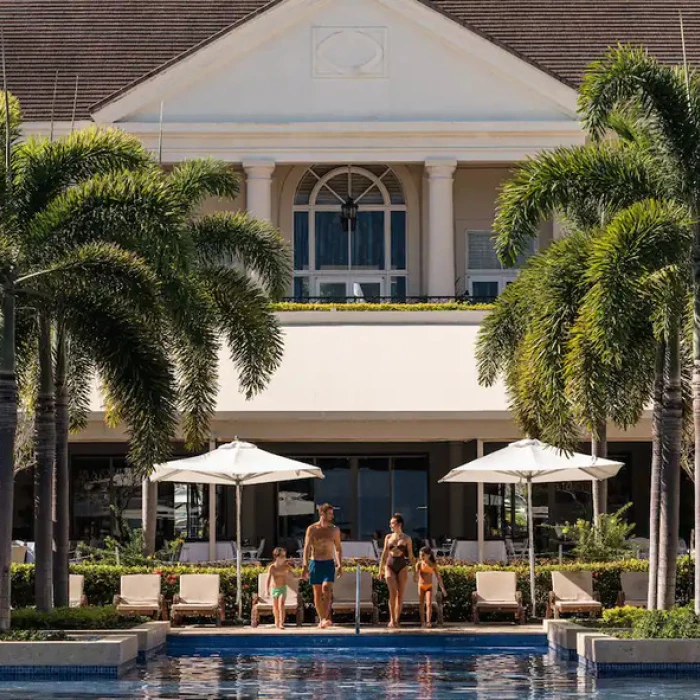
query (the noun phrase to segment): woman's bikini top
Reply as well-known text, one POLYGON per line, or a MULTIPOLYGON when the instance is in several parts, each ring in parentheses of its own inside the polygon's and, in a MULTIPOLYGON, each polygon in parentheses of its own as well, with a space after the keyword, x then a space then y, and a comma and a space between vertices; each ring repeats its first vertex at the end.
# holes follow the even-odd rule
POLYGON ((407 556, 408 554, 408 544, 402 541, 398 541, 389 547, 389 554, 386 565, 396 573, 398 573, 404 568, 408 566, 407 556))
POLYGON ((435 573, 435 570, 433 566, 424 562, 420 561, 420 573, 426 574, 427 575, 431 575, 435 573))

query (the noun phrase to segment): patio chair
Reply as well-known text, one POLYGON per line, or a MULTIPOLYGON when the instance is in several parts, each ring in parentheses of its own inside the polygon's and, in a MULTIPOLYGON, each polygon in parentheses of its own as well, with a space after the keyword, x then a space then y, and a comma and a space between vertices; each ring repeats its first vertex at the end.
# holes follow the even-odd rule
POLYGON ((478 545, 477 541, 462 540, 458 540, 453 543, 451 557, 455 562, 476 563, 478 560, 478 545))
POLYGON ((242 551, 242 561, 246 563, 255 563, 260 562, 263 554, 266 542, 266 538, 262 538, 256 550, 254 551, 250 550, 242 551))
POLYGON ((549 595, 547 610, 547 618, 559 618, 562 613, 587 613, 591 615, 600 615, 603 607, 593 592, 593 583, 592 572, 588 571, 573 572, 569 571, 552 571, 552 590, 549 595))
MULTIPOLYGON (((420 606, 418 584, 411 578, 408 582, 405 590, 404 605, 404 610, 418 610, 420 606)), ((438 585, 435 575, 433 578, 433 592, 434 592, 432 605, 436 613, 435 619, 438 627, 442 627, 444 623, 444 602, 443 597, 438 585)))
POLYGON ((159 574, 135 574, 121 576, 120 589, 120 594, 114 596, 114 604, 118 614, 130 616, 150 616, 159 617, 163 620, 167 621, 167 609, 164 598, 161 592, 161 578, 159 574))
MULTIPOLYGON (((208 542, 185 542, 180 550, 179 559, 179 563, 205 563, 211 561, 208 542)), ((234 561, 236 558, 236 552, 235 543, 228 541, 216 542, 215 557, 214 561, 234 561)))
POLYGON ((11 564, 24 564, 26 559, 27 551, 27 547, 23 545, 17 545, 13 544, 11 548, 11 564))
POLYGON ((506 545, 503 540, 490 540, 484 542, 484 561, 494 563, 507 563, 508 559, 507 554, 506 545))
POLYGON ((523 623, 526 619, 526 614, 522 599, 522 595, 517 589, 517 577, 515 572, 500 571, 502 572, 476 572, 476 590, 472 595, 472 617, 474 624, 479 624, 481 612, 509 612, 514 614, 516 623, 523 623))
POLYGON ((629 538, 627 542, 630 550, 635 557, 641 559, 649 559, 650 539, 639 537, 629 538))
POLYGON ((377 561, 378 557, 373 542, 369 541, 345 541, 341 543, 342 545, 343 559, 365 559, 377 561))
MULTIPOLYGON (((273 616, 273 603, 272 598, 267 596, 265 589, 268 573, 258 574, 258 586, 257 593, 253 597, 251 621, 251 626, 255 628, 259 625, 260 617, 264 615, 273 616)), ((304 610, 302 598, 298 594, 298 579, 290 579, 288 585, 287 594, 285 602, 285 620, 287 615, 291 613, 295 616, 296 626, 301 627, 304 621, 304 610)))
POLYGON ((171 612, 172 621, 174 625, 180 624, 185 617, 213 617, 219 627, 225 618, 225 608, 224 597, 220 592, 220 578, 218 574, 182 574, 180 578, 180 593, 174 596, 171 612))
MULTIPOLYGON (((332 611, 338 613, 349 613, 354 614, 356 603, 355 599, 356 577, 354 570, 351 570, 336 580, 333 591, 332 611)), ((370 572, 362 571, 360 582, 360 614, 371 613, 373 626, 379 623, 378 596, 373 590, 373 580, 370 572)))
POLYGON ((647 602, 649 579, 649 572, 622 572, 620 577, 621 581, 621 589, 618 594, 617 603, 619 607, 626 606, 630 606, 642 608, 646 608, 647 602))
POLYGON ((84 591, 84 575, 70 574, 69 579, 69 607, 73 608, 86 607, 88 606, 88 601, 84 591))
POLYGON ((526 560, 528 555, 528 540, 514 541, 511 537, 506 537, 505 540, 506 552, 509 563, 514 562, 520 562, 526 560))

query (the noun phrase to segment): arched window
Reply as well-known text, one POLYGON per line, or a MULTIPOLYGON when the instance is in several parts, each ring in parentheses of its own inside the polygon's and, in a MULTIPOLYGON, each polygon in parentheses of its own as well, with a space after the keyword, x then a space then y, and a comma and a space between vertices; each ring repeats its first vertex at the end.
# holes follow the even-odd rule
POLYGON ((301 181, 296 193, 294 205, 294 296, 300 300, 314 298, 341 301, 351 298, 362 298, 371 301, 383 298, 406 299, 406 205, 400 181, 392 169, 386 166, 314 166, 308 169, 301 181), (351 198, 357 208, 356 220, 352 223, 342 217, 342 207, 351 198))

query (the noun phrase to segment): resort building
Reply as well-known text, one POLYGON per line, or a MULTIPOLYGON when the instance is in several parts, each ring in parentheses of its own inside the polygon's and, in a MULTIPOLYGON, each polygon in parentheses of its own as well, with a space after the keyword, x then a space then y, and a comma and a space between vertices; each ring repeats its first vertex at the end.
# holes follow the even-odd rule
MULTIPOLYGON (((617 42, 642 43, 665 61, 682 58, 677 6, 683 6, 687 26, 699 26, 700 10, 684 3, 635 0, 113 0, 15 1, 0 8, 7 54, 9 86, 22 102, 25 135, 60 135, 89 124, 114 125, 138 136, 149 149, 161 148, 164 165, 207 156, 226 160, 241 173, 242 189, 237 201, 210 201, 209 210, 244 209, 277 225, 294 250, 294 272, 288 296, 300 302, 408 301, 493 300, 519 272, 500 267, 490 236, 498 190, 516 163, 545 149, 585 142, 577 116, 577 85, 588 64, 617 42)), ((336 518, 348 538, 365 540, 386 531, 391 512, 402 511, 413 536, 475 538, 480 492, 476 487, 437 484, 450 468, 520 437, 503 388, 479 386, 473 348, 485 311, 318 311, 299 309, 279 313, 285 336, 284 361, 265 392, 246 402, 228 357, 222 354, 219 399, 212 437, 221 443, 240 437, 277 452, 311 461, 324 469, 325 480, 246 489, 243 510, 244 538, 272 543, 299 537, 313 517, 313 503, 328 501, 337 507, 336 518)), ((104 424, 101 397, 95 392, 89 428, 71 439, 73 539, 99 539, 110 532, 110 500, 134 526, 140 519, 140 487, 124 470, 125 434, 104 424)), ((647 521, 651 423, 648 416, 627 434, 610 427, 610 455, 626 465, 610 486, 610 509, 633 501, 632 519, 644 535, 647 521)), ((207 493, 195 486, 160 486, 159 530, 162 537, 199 537, 207 493)), ((553 524, 578 517, 591 505, 586 484, 561 484, 536 491, 537 519, 553 524)), ((488 537, 502 537, 522 510, 511 489, 495 486, 483 490, 488 537)), ((31 537, 31 474, 18 475, 16 537, 31 537)), ((233 494, 219 488, 218 534, 230 538, 235 528, 233 494)), ((562 235, 555 220, 544 225, 529 254, 562 235)), ((696 31, 688 38, 691 57, 700 57, 696 31)))

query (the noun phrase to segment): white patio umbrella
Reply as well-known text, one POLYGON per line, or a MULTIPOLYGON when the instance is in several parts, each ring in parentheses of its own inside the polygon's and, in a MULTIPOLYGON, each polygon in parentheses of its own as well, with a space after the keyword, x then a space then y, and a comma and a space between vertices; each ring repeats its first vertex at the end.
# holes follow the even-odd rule
MULTIPOLYGON (((455 483, 526 483, 527 489, 530 583, 533 617, 535 613, 535 566, 534 531, 532 513, 532 484, 573 481, 600 481, 615 476, 623 465, 622 463, 579 453, 567 453, 555 447, 534 439, 525 439, 511 444, 502 449, 467 463, 450 471, 440 482, 455 483)), ((483 523, 479 523, 479 527, 483 528, 483 523)))
MULTIPOLYGON (((239 617, 242 614, 241 567, 241 513, 242 487, 246 486, 294 480, 304 478, 324 478, 321 470, 317 467, 264 451, 249 442, 236 441, 222 445, 215 450, 198 456, 169 462, 156 467, 149 478, 155 482, 196 483, 236 486, 237 536, 237 598, 239 617)), ((216 544, 215 519, 215 499, 210 499, 210 557, 214 559, 216 544)))

